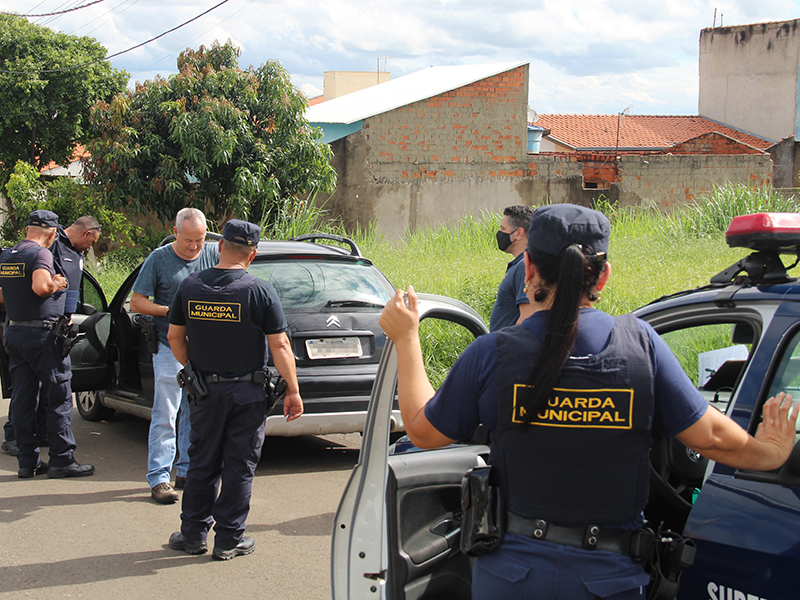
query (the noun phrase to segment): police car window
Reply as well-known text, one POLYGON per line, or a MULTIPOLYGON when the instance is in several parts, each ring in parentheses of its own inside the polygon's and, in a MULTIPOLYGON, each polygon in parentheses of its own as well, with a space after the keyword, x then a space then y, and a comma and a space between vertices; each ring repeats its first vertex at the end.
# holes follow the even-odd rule
POLYGON ((322 307, 330 303, 335 303, 342 308, 382 307, 391 296, 391 291, 376 270, 365 264, 308 260, 285 261, 266 261, 253 263, 247 271, 253 275, 269 282, 275 287, 285 313, 299 312, 322 307))
POLYGON ((97 288, 93 282, 84 276, 81 281, 81 299, 82 306, 79 306, 79 312, 83 314, 91 314, 104 309, 104 304, 101 291, 97 288))
POLYGON ((475 338, 466 328, 459 324, 449 321, 433 318, 426 318, 420 324, 420 338, 425 368, 432 385, 436 390, 441 385, 458 357, 475 338))
POLYGON ((785 349, 777 369, 770 385, 767 397, 776 395, 779 391, 785 391, 792 394, 794 398, 800 400, 800 329, 794 333, 794 334, 785 349))
MULTIPOLYGON (((788 343, 783 347, 778 366, 773 373, 768 390, 763 399, 774 396, 781 391, 785 391, 791 394, 795 400, 800 399, 800 330, 796 330, 792 335, 788 343)), ((800 487, 800 434, 795 423, 796 435, 795 447, 788 460, 781 468, 774 472, 756 472, 738 471, 736 475, 741 478, 786 486, 800 487)), ((761 419, 759 408, 758 421, 761 419)))
POLYGON ((724 412, 743 371, 754 342, 755 330, 747 322, 706 324, 674 330, 660 335, 674 353, 686 374, 709 402, 724 412))

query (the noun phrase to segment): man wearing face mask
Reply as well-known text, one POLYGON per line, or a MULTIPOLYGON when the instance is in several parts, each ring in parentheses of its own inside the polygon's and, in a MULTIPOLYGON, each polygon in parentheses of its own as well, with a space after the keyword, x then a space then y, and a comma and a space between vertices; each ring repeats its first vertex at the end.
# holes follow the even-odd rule
POLYGON ((504 208, 500 231, 496 235, 499 249, 512 255, 514 259, 508 263, 505 276, 499 287, 497 298, 490 317, 490 332, 520 323, 532 313, 528 297, 524 290, 525 286, 525 271, 523 261, 523 253, 526 247, 528 230, 533 210, 530 206, 515 205, 504 208))

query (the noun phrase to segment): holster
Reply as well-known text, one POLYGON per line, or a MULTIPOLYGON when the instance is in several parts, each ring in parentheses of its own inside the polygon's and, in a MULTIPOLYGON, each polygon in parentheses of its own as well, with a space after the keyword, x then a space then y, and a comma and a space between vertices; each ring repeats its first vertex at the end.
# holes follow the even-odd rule
POLYGON ((176 378, 180 387, 186 389, 188 394, 196 401, 206 398, 209 394, 208 388, 202 375, 194 371, 191 362, 187 362, 183 369, 179 371, 176 378))
POLYGON ((652 577, 648 592, 647 600, 673 600, 677 596, 682 572, 694 562, 696 551, 696 546, 690 538, 684 538, 677 533, 659 528, 659 530, 655 536, 655 550, 650 561, 644 563, 645 569, 652 577))
POLYGON ((133 318, 134 323, 139 326, 145 337, 147 349, 152 355, 158 353, 158 341, 156 327, 154 321, 141 314, 135 314, 133 318))
POLYGON ((57 344, 58 344, 61 355, 65 358, 69 355, 71 349, 84 334, 79 333, 79 328, 77 324, 69 323, 70 318, 65 315, 60 315, 52 329, 57 344))
POLYGON ((287 385, 285 380, 279 375, 272 375, 271 372, 265 380, 264 384, 267 394, 267 415, 269 415, 275 407, 278 401, 282 399, 285 394, 287 385))
POLYGON ((473 468, 465 473, 461 486, 461 494, 462 520, 460 545, 462 552, 470 556, 479 556, 492 552, 500 546, 506 531, 506 506, 505 497, 496 472, 490 465, 473 468))

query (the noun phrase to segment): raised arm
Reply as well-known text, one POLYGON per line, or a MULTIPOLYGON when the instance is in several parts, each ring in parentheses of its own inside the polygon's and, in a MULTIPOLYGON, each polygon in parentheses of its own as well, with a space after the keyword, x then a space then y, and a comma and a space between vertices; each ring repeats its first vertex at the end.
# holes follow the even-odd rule
POLYGON ((408 287, 408 307, 406 307, 403 290, 397 290, 385 307, 380 318, 380 324, 386 334, 395 344, 398 357, 398 400, 405 428, 412 442, 420 448, 435 448, 449 445, 455 441, 440 433, 430 422, 424 412, 424 407, 435 394, 425 370, 419 335, 419 318, 417 297, 413 287, 408 287))

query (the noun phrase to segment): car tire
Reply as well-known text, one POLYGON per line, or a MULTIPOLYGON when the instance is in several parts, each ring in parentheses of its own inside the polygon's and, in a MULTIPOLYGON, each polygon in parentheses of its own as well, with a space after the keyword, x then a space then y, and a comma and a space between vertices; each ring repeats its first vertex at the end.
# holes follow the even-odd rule
POLYGON ((109 420, 114 413, 114 409, 107 407, 102 404, 102 399, 104 396, 104 392, 99 390, 85 391, 76 393, 76 403, 79 413, 84 420, 91 421, 109 420))

